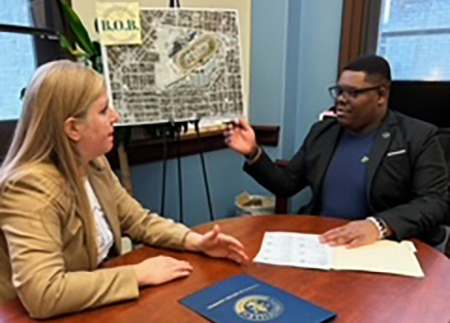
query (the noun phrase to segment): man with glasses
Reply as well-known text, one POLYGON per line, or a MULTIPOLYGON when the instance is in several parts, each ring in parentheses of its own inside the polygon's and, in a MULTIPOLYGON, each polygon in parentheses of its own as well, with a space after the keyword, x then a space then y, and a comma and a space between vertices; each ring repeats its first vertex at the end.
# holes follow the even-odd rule
POLYGON ((313 125, 302 146, 286 167, 278 167, 256 143, 254 131, 245 120, 239 120, 239 125, 229 126, 225 134, 227 145, 247 158, 244 170, 271 192, 280 197, 290 197, 309 185, 314 193, 311 202, 299 212, 353 220, 348 224, 329 231, 321 235, 321 241, 333 246, 340 245, 355 247, 372 243, 380 239, 389 238, 400 240, 415 237, 435 246, 444 244, 445 230, 442 224, 447 216, 447 171, 443 153, 436 135, 437 128, 432 125, 390 110, 388 104, 391 76, 389 63, 382 57, 372 55, 359 58, 345 67, 336 85, 328 89, 335 102, 335 118, 323 120, 313 125))

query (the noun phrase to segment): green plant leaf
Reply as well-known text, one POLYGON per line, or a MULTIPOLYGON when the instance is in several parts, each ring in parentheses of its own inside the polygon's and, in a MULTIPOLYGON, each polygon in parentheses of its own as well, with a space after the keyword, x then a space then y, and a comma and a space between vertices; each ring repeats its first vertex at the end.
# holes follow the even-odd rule
POLYGON ((87 31, 76 12, 63 0, 60 0, 64 14, 67 18, 70 26, 74 34, 76 43, 79 45, 82 50, 86 52, 86 54, 90 56, 95 55, 95 48, 91 40, 87 31))
POLYGON ((88 55, 88 54, 80 52, 79 52, 76 54, 75 55, 78 60, 82 59, 80 60, 82 60, 86 63, 84 64, 89 64, 91 58, 92 57, 88 55))
POLYGON ((73 47, 72 46, 71 44, 65 36, 61 34, 60 37, 60 43, 61 47, 65 50, 72 56, 78 60, 80 60, 87 61, 91 59, 90 55, 73 47))
POLYGON ((62 34, 59 35, 60 39, 60 45, 63 49, 67 51, 71 54, 73 55, 73 54, 75 50, 72 46, 72 45, 68 39, 62 34))

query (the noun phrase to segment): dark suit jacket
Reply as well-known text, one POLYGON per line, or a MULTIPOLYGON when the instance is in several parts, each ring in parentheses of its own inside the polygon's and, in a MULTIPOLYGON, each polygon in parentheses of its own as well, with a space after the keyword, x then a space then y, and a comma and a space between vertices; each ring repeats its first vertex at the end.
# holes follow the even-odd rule
MULTIPOLYGON (((447 187, 448 177, 446 163, 436 134, 438 129, 430 124, 390 110, 380 128, 369 157, 367 177, 366 181, 370 215, 375 215, 383 219, 395 233, 397 240, 416 237, 432 245, 442 242, 444 235, 444 229, 441 225, 446 219, 448 214, 447 199, 447 187)), ((318 214, 321 210, 321 192, 323 180, 343 129, 335 119, 327 119, 313 125, 302 146, 285 168, 276 166, 264 152, 258 160, 251 165, 246 164, 243 169, 275 195, 282 197, 292 196, 307 186, 311 186, 313 197, 310 203, 302 212, 306 214, 318 214)))

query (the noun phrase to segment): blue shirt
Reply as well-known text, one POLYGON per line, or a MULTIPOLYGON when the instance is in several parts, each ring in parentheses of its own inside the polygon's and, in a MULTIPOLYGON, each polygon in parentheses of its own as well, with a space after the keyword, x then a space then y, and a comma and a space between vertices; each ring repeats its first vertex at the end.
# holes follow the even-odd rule
POLYGON ((354 135, 347 131, 344 131, 332 158, 323 182, 322 193, 322 209, 321 214, 326 216, 347 219, 362 219, 368 216, 369 210, 366 191, 366 177, 367 163, 369 159, 369 155, 378 131, 374 131, 370 134, 364 137, 359 137, 354 135))

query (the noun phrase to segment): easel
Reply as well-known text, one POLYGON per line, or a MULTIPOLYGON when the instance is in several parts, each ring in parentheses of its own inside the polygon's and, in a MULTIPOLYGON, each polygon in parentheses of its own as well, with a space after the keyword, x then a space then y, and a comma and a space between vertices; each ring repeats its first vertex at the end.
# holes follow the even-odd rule
MULTIPOLYGON (((181 154, 181 131, 187 132, 189 123, 193 123, 197 138, 200 152, 200 158, 202 167, 202 171, 206 192, 210 216, 210 220, 213 221, 214 217, 210 192, 206 168, 203 151, 203 147, 199 127, 200 119, 198 118, 191 121, 185 121, 177 122, 171 119, 167 124, 167 131, 164 131, 163 136, 164 143, 163 154, 162 191, 160 213, 164 216, 165 206, 166 174, 167 166, 167 154, 168 136, 176 140, 177 144, 177 165, 178 173, 179 195, 179 204, 180 222, 184 222, 183 204, 182 181, 181 154)), ((180 0, 170 0, 169 5, 170 8, 180 8, 180 0)))
POLYGON ((167 160, 168 144, 169 140, 177 142, 177 164, 179 192, 179 202, 180 222, 184 222, 183 202, 182 179, 181 156, 181 132, 186 133, 189 124, 193 124, 198 142, 199 152, 201 163, 204 182, 210 216, 210 220, 214 221, 214 216, 207 174, 203 151, 203 145, 199 128, 200 119, 197 119, 189 121, 177 121, 171 120, 166 124, 162 134, 164 144, 163 145, 163 161, 161 197, 161 201, 160 214, 164 216, 165 208, 166 174, 167 174, 167 160))

